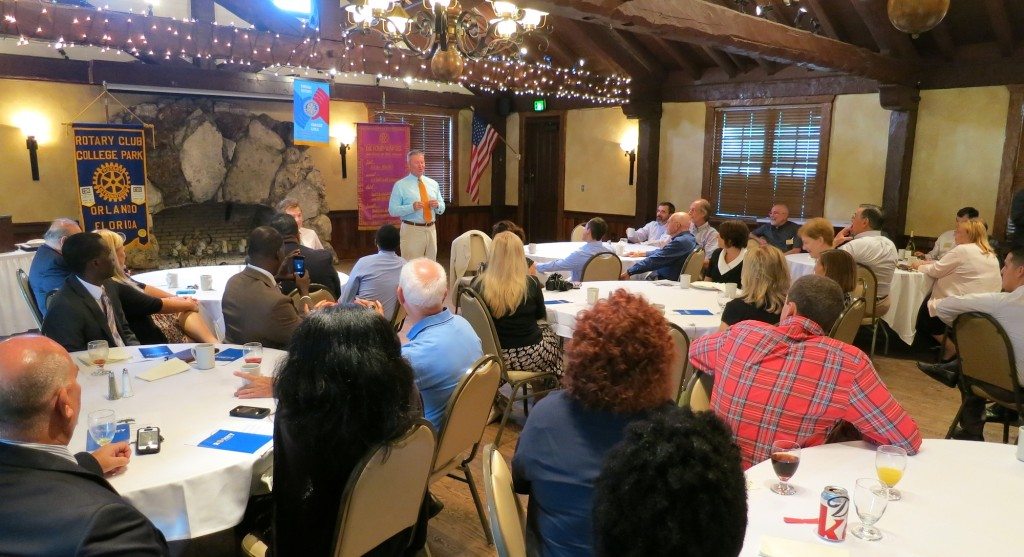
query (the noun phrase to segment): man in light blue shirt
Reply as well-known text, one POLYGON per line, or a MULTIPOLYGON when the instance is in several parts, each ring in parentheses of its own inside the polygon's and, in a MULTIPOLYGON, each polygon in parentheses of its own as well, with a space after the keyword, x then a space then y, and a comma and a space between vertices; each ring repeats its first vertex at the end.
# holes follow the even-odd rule
POLYGON ((481 342, 469 322, 460 316, 452 314, 444 305, 448 291, 447 277, 443 268, 435 262, 425 258, 419 258, 409 262, 402 268, 397 295, 399 301, 407 311, 408 319, 412 326, 408 333, 408 341, 402 348, 402 353, 413 369, 416 385, 422 397, 425 416, 439 432, 444 422, 447 403, 461 379, 477 359, 483 355, 481 342))
POLYGON ((632 229, 627 229, 627 238, 630 243, 640 243, 662 247, 668 243, 671 239, 667 231, 667 221, 670 215, 676 212, 674 204, 668 201, 662 201, 657 207, 655 220, 648 223, 645 226, 630 233, 632 229))
POLYGON ((345 303, 353 302, 356 298, 379 301, 382 305, 385 317, 392 318, 397 306, 397 290, 401 270, 407 261, 395 253, 400 243, 399 230, 392 225, 386 224, 378 229, 375 239, 379 252, 360 258, 353 267, 339 301, 345 303))
POLYGON ((437 182, 425 175, 425 156, 421 150, 411 150, 408 155, 408 166, 410 174, 396 182, 393 188, 389 202, 389 215, 401 218, 401 255, 408 261, 422 256, 436 261, 437 248, 436 231, 436 217, 445 212, 445 205, 437 182))
POLYGON ((601 242, 608 229, 606 222, 601 217, 595 217, 588 222, 583 233, 583 239, 585 243, 582 247, 572 253, 565 258, 537 265, 537 271, 546 273, 561 270, 567 270, 571 272, 571 281, 578 282, 582 280, 582 273, 584 267, 591 257, 597 254, 611 251, 601 242))

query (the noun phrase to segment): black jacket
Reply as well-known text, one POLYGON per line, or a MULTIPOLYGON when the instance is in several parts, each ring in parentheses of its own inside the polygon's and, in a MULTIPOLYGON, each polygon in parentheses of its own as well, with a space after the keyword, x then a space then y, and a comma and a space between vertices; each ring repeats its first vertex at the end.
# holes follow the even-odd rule
MULTIPOLYGON (((113 336, 107 324, 106 318, 96 301, 80 282, 76 275, 70 275, 51 301, 49 310, 43 322, 42 333, 60 344, 69 352, 86 350, 88 343, 93 340, 107 340, 111 347, 116 346, 113 336)), ((104 288, 111 303, 118 331, 125 345, 138 345, 139 342, 129 326, 124 315, 116 286, 109 281, 104 288)))
MULTIPOLYGON (((283 249, 285 253, 291 253, 297 248, 305 259, 305 269, 312 283, 324 285, 331 292, 335 299, 340 298, 341 288, 339 276, 333 266, 333 257, 328 250, 318 250, 289 241, 284 244, 283 249)), ((295 289, 295 281, 281 281, 282 292, 287 295, 295 289)))

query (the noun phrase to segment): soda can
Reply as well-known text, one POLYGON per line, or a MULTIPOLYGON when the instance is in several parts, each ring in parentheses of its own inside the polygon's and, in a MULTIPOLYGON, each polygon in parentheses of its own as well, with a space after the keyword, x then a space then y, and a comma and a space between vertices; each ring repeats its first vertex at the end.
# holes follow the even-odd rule
POLYGON ((841 542, 845 540, 847 527, 850 501, 848 491, 842 487, 834 486, 826 486, 821 494, 817 533, 819 537, 827 541, 836 542, 841 542))

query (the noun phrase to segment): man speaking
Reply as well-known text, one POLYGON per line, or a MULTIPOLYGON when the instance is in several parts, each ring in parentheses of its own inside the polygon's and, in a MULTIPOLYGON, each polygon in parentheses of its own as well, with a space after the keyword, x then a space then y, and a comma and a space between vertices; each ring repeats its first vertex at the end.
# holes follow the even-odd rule
POLYGON ((410 174, 396 182, 393 188, 389 203, 389 211, 390 215, 401 219, 401 255, 408 261, 420 257, 436 260, 437 245, 435 221, 437 215, 443 214, 445 205, 437 182, 424 175, 425 167, 425 156, 421 150, 411 150, 408 155, 408 166, 410 174))

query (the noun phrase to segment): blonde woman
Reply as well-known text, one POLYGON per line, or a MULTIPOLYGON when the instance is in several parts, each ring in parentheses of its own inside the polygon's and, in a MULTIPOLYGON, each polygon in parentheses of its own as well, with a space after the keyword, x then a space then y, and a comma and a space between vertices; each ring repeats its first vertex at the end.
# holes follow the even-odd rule
POLYGON ((784 254, 777 248, 769 245, 747 252, 742 271, 743 296, 729 301, 723 310, 720 330, 726 330, 730 326, 741 321, 756 320, 775 325, 779 322, 782 309, 785 303, 790 283, 788 267, 784 254))
POLYGON ((125 271, 125 254, 123 236, 109 230, 96 231, 109 248, 113 258, 115 273, 112 282, 117 288, 129 326, 141 344, 155 344, 197 342, 215 343, 219 341, 198 313, 198 303, 195 299, 176 297, 165 291, 136 281, 129 277, 125 271))
POLYGON ((544 320, 546 316, 543 294, 540 284, 536 277, 527 274, 526 258, 522 240, 511 232, 506 231, 496 235, 492 243, 486 270, 474 279, 470 286, 479 294, 493 319, 505 360, 510 369, 552 372, 561 374, 562 356, 557 335, 546 325, 540 326, 537 320, 544 320))
POLYGON ((802 249, 810 254, 812 258, 817 259, 820 253, 827 249, 831 249, 834 239, 834 228, 831 222, 826 219, 820 217, 807 220, 804 225, 799 228, 798 234, 802 242, 802 249))

